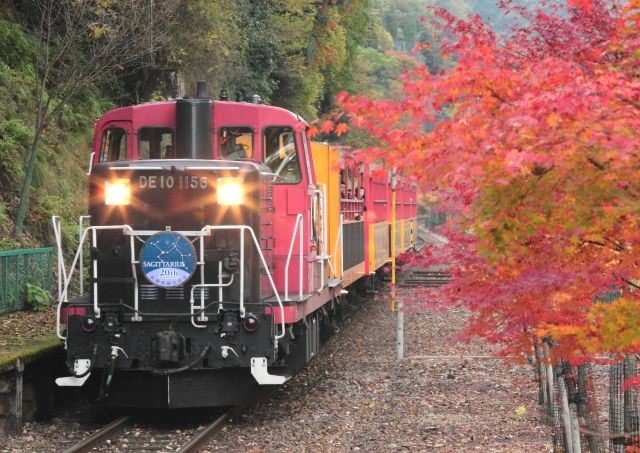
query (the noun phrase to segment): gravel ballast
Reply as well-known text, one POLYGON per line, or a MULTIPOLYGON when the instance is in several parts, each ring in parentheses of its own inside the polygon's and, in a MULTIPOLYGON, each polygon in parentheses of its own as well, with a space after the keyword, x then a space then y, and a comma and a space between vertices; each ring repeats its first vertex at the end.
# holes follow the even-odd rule
MULTIPOLYGON (((461 310, 433 311, 405 315, 405 358, 401 363, 395 360, 395 318, 382 291, 374 297, 347 310, 347 319, 338 332, 323 347, 320 353, 305 369, 263 402, 241 413, 212 438, 204 452, 331 452, 354 451, 380 452, 399 451, 422 452, 552 452, 551 437, 537 406, 537 386, 531 366, 510 364, 494 356, 495 348, 482 342, 462 343, 455 337, 467 318, 461 310)), ((69 432, 80 428, 61 416, 51 422, 26 424, 22 435, 0 439, 0 452, 46 452, 51 451, 52 439, 64 439, 69 432)), ((119 443, 115 442, 99 451, 131 451, 119 443)), ((154 451, 175 451, 175 446, 167 444, 154 446, 154 451)))

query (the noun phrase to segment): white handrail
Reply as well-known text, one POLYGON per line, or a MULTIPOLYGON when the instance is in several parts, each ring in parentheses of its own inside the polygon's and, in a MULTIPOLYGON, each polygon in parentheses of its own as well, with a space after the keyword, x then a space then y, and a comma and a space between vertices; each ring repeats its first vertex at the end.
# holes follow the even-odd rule
MULTIPOLYGON (((204 236, 202 235, 199 237, 200 255, 198 263, 200 266, 200 281, 203 282, 205 281, 205 276, 204 241, 204 236)), ((204 311, 205 306, 204 295, 204 288, 201 288, 200 295, 200 307, 202 310, 199 320, 203 322, 207 321, 204 311)), ((196 327, 199 327, 195 322, 192 315, 191 320, 192 324, 196 327)), ((221 283, 220 276, 219 272, 219 279, 218 283, 221 283)), ((221 262, 219 262, 219 269, 221 265, 221 262)), ((193 301, 191 304, 193 309, 193 301)))
POLYGON ((320 190, 317 189, 313 192, 318 195, 320 200, 320 214, 322 218, 322 232, 321 247, 318 251, 320 256, 320 264, 321 262, 320 271, 321 276, 320 283, 319 293, 325 285, 325 261, 329 262, 330 266, 329 258, 327 255, 327 231, 326 200, 326 185, 322 184, 320 190))
MULTIPOLYGON (((84 294, 84 255, 82 252, 80 256, 79 268, 80 282, 79 281, 80 289, 80 295, 84 294)), ((82 237, 82 233, 85 219, 89 219, 92 217, 89 215, 80 215, 79 218, 79 227, 78 231, 79 247, 83 248, 84 243, 81 239, 82 237)))
MULTIPOLYGON (((130 234, 130 245, 131 267, 132 277, 134 281, 133 288, 134 286, 134 313, 131 321, 142 321, 142 318, 139 314, 139 294, 137 274, 136 264, 140 263, 135 258, 135 236, 130 234)), ((96 282, 97 280, 97 259, 94 265, 94 269, 96 272, 96 282)), ((94 300, 97 305, 97 281, 96 283, 96 296, 94 300)), ((123 230, 123 234, 127 234, 127 230, 123 230)), ((97 241, 94 245, 94 247, 97 247, 97 241)), ((131 227, 129 231, 133 231, 131 227)))
POLYGON ((62 285, 63 273, 65 272, 64 259, 62 252, 60 224, 60 216, 52 216, 52 221, 57 250, 58 285, 58 304, 56 310, 56 333, 57 337, 65 341, 65 349, 66 347, 66 337, 62 335, 60 328, 61 324, 60 322, 61 318, 62 285))
MULTIPOLYGON (((244 318, 246 314, 244 304, 244 274, 245 244, 245 240, 244 229, 240 229, 240 265, 239 263, 240 270, 240 279, 239 283, 240 289, 240 317, 244 318)), ((256 248, 260 249, 259 244, 256 248)))
MULTIPOLYGON (((210 234, 211 231, 240 229, 241 237, 243 237, 246 230, 250 233, 264 269, 281 311, 281 333, 276 335, 274 338, 276 341, 276 348, 277 346, 277 340, 283 338, 285 334, 284 307, 281 299, 278 293, 270 271, 254 232, 252 228, 246 225, 221 225, 217 226, 207 225, 202 228, 201 232, 204 234, 210 234)), ((240 292, 240 306, 241 316, 244 317, 245 310, 244 307, 244 289, 242 284, 244 269, 242 266, 240 272, 241 277, 240 292)), ((241 240, 241 247, 244 243, 244 240, 241 240)), ((241 250, 242 256, 245 250, 241 250)))
MULTIPOLYGON (((219 311, 223 309, 222 300, 223 302, 223 290, 221 286, 220 286, 218 290, 219 311)), ((218 283, 222 285, 222 272, 223 270, 222 261, 218 261, 218 283)))
POLYGON ((341 278, 344 278, 344 238, 343 231, 344 225, 343 227, 344 221, 344 214, 340 214, 340 226, 339 224, 340 231, 340 250, 341 248, 340 256, 340 260, 341 278))
MULTIPOLYGON (((338 234, 334 248, 334 252, 333 254, 335 269, 337 269, 337 263, 336 265, 338 245, 339 246, 341 251, 340 258, 340 274, 339 278, 342 278, 344 273, 343 258, 344 260, 342 233, 344 219, 344 215, 342 213, 339 218, 339 223, 338 234)), ((336 274, 336 278, 338 277, 336 274)))
MULTIPOLYGON (((135 231, 128 225, 96 226, 90 226, 83 230, 80 239, 80 244, 69 269, 68 274, 64 261, 62 250, 62 237, 59 217, 54 215, 52 219, 58 254, 59 283, 56 334, 59 338, 66 341, 66 337, 61 334, 61 310, 63 302, 68 302, 68 288, 73 277, 73 273, 83 249, 82 245, 86 239, 89 232, 92 233, 92 246, 97 248, 97 230, 122 230, 124 235, 130 236, 131 258, 131 263, 134 282, 134 320, 142 320, 139 316, 139 301, 136 266, 140 262, 135 259, 135 245, 134 240, 136 236, 150 236, 161 231, 135 231)), ((285 336, 284 308, 271 274, 252 227, 244 225, 212 226, 207 224, 199 231, 184 231, 180 233, 186 236, 201 236, 210 235, 211 231, 228 230, 239 230, 240 234, 241 261, 240 266, 240 316, 245 317, 244 296, 244 235, 246 231, 250 233, 259 256, 281 311, 281 333, 275 336, 276 341, 285 336)), ((98 275, 97 258, 93 259, 93 302, 94 314, 98 319, 100 315, 100 309, 98 305, 98 296, 97 279, 98 275)), ((195 286, 205 290, 203 284, 195 286)), ((212 284, 216 287, 220 284, 212 284)), ((302 244, 300 249, 302 253, 302 244)))
POLYGON ((219 291, 222 291, 222 288, 230 286, 234 280, 233 275, 231 275, 229 282, 225 283, 221 283, 221 278, 219 275, 219 283, 213 284, 198 284, 192 285, 190 295, 191 317, 191 322, 194 327, 199 328, 206 328, 206 326, 196 324, 195 320, 193 316, 196 308, 201 310, 201 314, 198 320, 203 322, 207 320, 207 317, 204 316, 204 311, 205 307, 204 302, 204 288, 219 288, 219 291), (195 302, 194 293, 196 288, 200 288, 201 293, 200 306, 195 308, 195 302))
MULTIPOLYGON (((124 225, 106 226, 88 226, 83 235, 83 243, 87 232, 92 231, 92 247, 97 248, 97 230, 123 230, 123 234, 131 233, 133 230, 129 225, 125 224, 124 225)), ((137 262, 134 258, 135 255, 134 250, 133 236, 132 234, 130 239, 131 255, 131 263, 134 281, 134 320, 140 320, 138 316, 138 299, 137 276, 135 270, 135 265, 137 262)), ((93 296, 94 317, 100 318, 100 309, 98 305, 98 273, 97 258, 93 258, 93 287, 94 291, 93 296)), ((73 271, 75 267, 75 258, 72 264, 68 279, 70 283, 73 271)), ((67 282, 65 290, 65 301, 67 301, 67 297, 66 290, 68 286, 67 282)), ((81 251, 80 247, 76 258, 81 251)))
POLYGON ((303 260, 303 218, 302 214, 297 214, 286 262, 285 267, 285 300, 289 300, 289 267, 293 251, 293 247, 295 242, 296 232, 299 232, 299 298, 301 301, 303 294, 302 282, 303 260))
POLYGON ((320 273, 321 273, 320 287, 318 290, 318 292, 325 287, 325 261, 327 253, 326 252, 326 225, 325 218, 326 220, 325 199, 325 187, 326 186, 322 185, 322 190, 317 191, 320 197, 320 208, 322 219, 322 241, 320 253, 321 253, 320 273))
POLYGON ((61 246, 60 217, 58 216, 52 216, 52 220, 54 235, 56 241, 57 251, 57 258, 58 280, 58 299, 60 299, 62 292, 62 285, 64 269, 64 257, 62 254, 61 246))
MULTIPOLYGON (((80 240, 80 244, 69 269, 68 274, 62 253, 62 241, 60 221, 60 217, 53 215, 52 220, 54 229, 54 233, 58 250, 59 284, 62 276, 62 285, 59 289, 58 299, 57 316, 56 335, 61 339, 66 341, 66 337, 62 335, 60 327, 61 309, 63 303, 68 301, 68 288, 73 277, 74 270, 79 261, 79 257, 82 252, 81 244, 83 244, 89 231, 92 232, 94 248, 96 245, 96 230, 121 229, 124 231, 133 231, 129 225, 109 226, 91 226, 86 228, 82 233, 80 240)), ((96 318, 100 316, 100 311, 98 306, 97 287, 97 282, 94 281, 94 309, 96 318)), ((94 262, 93 276, 95 281, 97 275, 97 267, 94 262)), ((136 298, 136 311, 137 309, 137 296, 136 298)))

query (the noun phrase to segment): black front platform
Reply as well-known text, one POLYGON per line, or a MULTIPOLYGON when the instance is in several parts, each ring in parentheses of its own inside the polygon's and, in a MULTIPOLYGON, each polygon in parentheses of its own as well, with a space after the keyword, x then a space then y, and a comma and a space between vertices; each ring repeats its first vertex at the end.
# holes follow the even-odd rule
MULTIPOLYGON (((222 370, 192 370, 165 376, 155 375, 143 371, 121 370, 116 371, 109 394, 101 403, 110 406, 137 408, 172 408, 234 406, 249 404, 257 400, 265 388, 258 385, 248 368, 238 368, 222 370)), ((93 370, 96 378, 102 375, 102 370, 93 370)))

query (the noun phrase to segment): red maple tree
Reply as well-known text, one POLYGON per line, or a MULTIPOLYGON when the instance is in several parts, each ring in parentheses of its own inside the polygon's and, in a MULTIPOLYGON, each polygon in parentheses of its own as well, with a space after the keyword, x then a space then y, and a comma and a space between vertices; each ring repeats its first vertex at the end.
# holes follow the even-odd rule
POLYGON ((524 17, 524 23, 507 38, 498 37, 476 17, 461 20, 442 10, 435 10, 440 27, 456 40, 442 44, 443 57, 456 59, 452 68, 432 75, 423 66, 404 75, 404 99, 397 101, 368 99, 341 94, 338 100, 353 127, 365 129, 383 145, 366 153, 367 158, 383 159, 418 179, 423 190, 436 193, 444 207, 457 213, 447 231, 451 246, 425 252, 427 261, 452 263, 455 279, 445 290, 447 303, 468 307, 474 315, 467 333, 506 343, 505 352, 529 354, 534 339, 549 335, 560 340, 556 352, 566 358, 640 350, 640 301, 638 296, 640 245, 640 53, 640 0, 569 0, 563 4, 544 1, 534 12, 502 1, 504 10, 524 17), (612 290, 621 297, 610 304, 612 290))

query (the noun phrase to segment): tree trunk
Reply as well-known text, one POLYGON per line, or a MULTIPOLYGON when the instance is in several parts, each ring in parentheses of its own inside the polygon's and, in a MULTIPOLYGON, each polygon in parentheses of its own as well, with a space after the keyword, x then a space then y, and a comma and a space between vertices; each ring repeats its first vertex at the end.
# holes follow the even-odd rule
POLYGON ((43 130, 36 130, 33 142, 29 153, 29 157, 25 171, 25 175, 23 180, 23 184, 20 193, 20 201, 18 206, 18 210, 16 215, 14 231, 14 236, 17 240, 23 235, 24 229, 24 224, 29 207, 29 198, 33 174, 37 155, 38 147, 42 131, 43 130))

